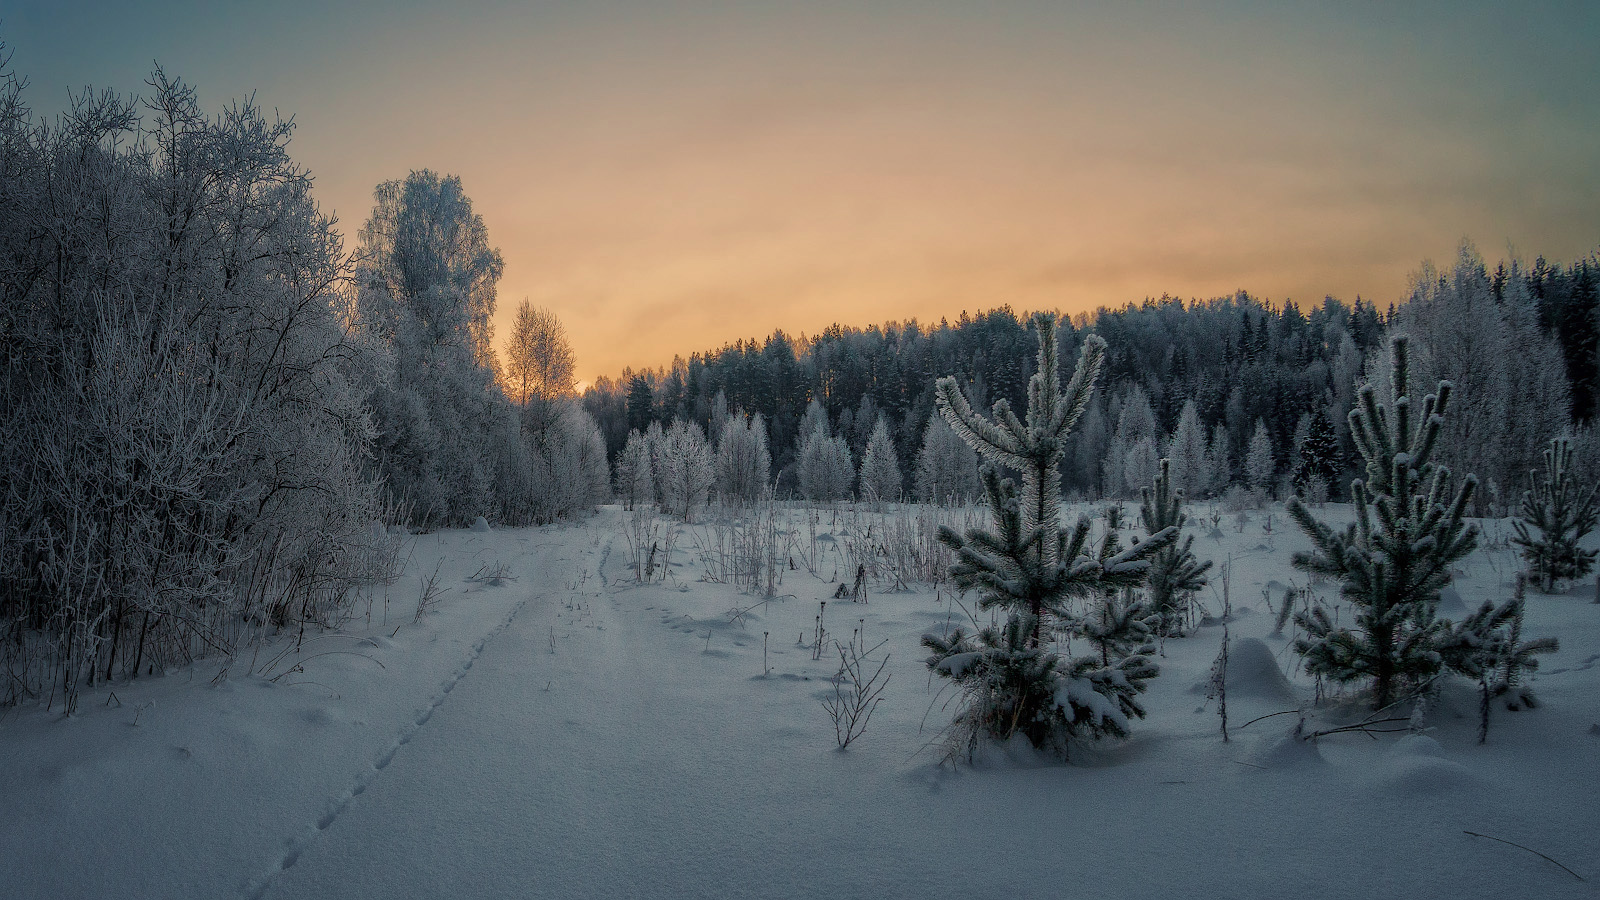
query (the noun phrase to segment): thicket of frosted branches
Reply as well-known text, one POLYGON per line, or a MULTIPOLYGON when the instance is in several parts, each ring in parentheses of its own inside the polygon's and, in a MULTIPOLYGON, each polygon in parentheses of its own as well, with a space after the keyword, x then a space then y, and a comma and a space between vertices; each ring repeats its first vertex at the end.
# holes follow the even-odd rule
POLYGON ((205 654, 230 653, 263 634, 337 624, 359 585, 391 575, 396 541, 380 521, 546 520, 603 500, 610 488, 604 443, 590 416, 574 400, 553 398, 536 414, 507 400, 495 381, 487 326, 499 264, 483 239, 455 226, 476 222, 457 182, 423 173, 380 187, 355 283, 341 237, 313 200, 311 176, 287 154, 292 127, 245 100, 208 116, 191 88, 157 70, 143 99, 84 92, 55 121, 41 121, 26 106, 22 79, 0 75, 0 507, 0 705, 59 697, 70 711, 82 685, 163 669, 205 654))

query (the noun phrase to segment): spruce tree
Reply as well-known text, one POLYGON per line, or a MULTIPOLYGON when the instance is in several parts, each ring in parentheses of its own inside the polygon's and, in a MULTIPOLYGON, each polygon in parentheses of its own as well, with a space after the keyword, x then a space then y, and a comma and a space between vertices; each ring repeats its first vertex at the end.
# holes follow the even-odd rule
POLYGON ((1317 493, 1316 485, 1320 483, 1324 488, 1331 487, 1337 475, 1339 467, 1339 448, 1336 434, 1325 410, 1319 408, 1309 420, 1305 439, 1300 444, 1300 462, 1293 475, 1294 486, 1298 492, 1309 495, 1317 493))
MULTIPOLYGON (((1181 633, 1183 618, 1183 599, 1207 585, 1205 574, 1212 567, 1212 561, 1200 562, 1192 552, 1193 535, 1188 535, 1181 544, 1174 543, 1152 555, 1148 579, 1150 603, 1159 617, 1159 627, 1163 636, 1173 636, 1181 633)), ((1152 536, 1170 529, 1180 530, 1188 518, 1182 510, 1183 494, 1172 489, 1168 461, 1163 459, 1153 487, 1147 487, 1142 490, 1141 522, 1147 533, 1152 536)))
POLYGON ((1576 483, 1571 474, 1572 451, 1570 439, 1558 438, 1544 451, 1545 473, 1542 482, 1530 471, 1530 489, 1522 496, 1520 518, 1512 522, 1517 534, 1511 541, 1522 548, 1522 555, 1528 566, 1527 576, 1545 593, 1553 592, 1557 580, 1577 580, 1590 572, 1600 551, 1583 549, 1580 542, 1595 526, 1600 513, 1600 498, 1594 485, 1586 491, 1576 483), (1528 530, 1531 526, 1539 531, 1536 537, 1528 530))
POLYGON ((879 414, 872 429, 863 454, 859 474, 860 493, 863 500, 879 505, 899 500, 902 488, 902 478, 895 449, 883 416, 879 414))
POLYGON ((1406 338, 1398 335, 1392 342, 1392 396, 1389 404, 1377 403, 1371 384, 1361 385, 1357 408, 1349 415, 1353 442, 1366 463, 1366 479, 1351 483, 1356 520, 1341 533, 1317 520, 1297 498, 1289 501, 1289 513, 1313 542, 1313 551, 1294 554, 1294 567, 1341 582, 1341 594, 1354 610, 1353 627, 1335 625, 1322 605, 1295 616, 1305 634, 1293 643, 1310 672, 1341 683, 1372 679, 1374 708, 1390 706, 1402 686, 1426 683, 1440 668, 1438 648, 1450 625, 1435 618, 1440 590, 1451 581, 1451 566, 1475 549, 1478 531, 1463 520, 1478 481, 1470 474, 1453 493, 1449 470, 1432 463, 1453 386, 1445 380, 1423 402, 1420 417, 1412 412, 1406 338))
POLYGON ((993 421, 975 414, 952 378, 941 378, 936 385, 938 408, 954 430, 990 463, 982 474, 994 530, 970 529, 964 537, 945 527, 939 538, 957 554, 951 572, 959 588, 980 590, 979 608, 1006 610, 1004 626, 983 628, 973 636, 958 628, 945 635, 925 635, 929 668, 962 684, 968 701, 956 720, 974 740, 981 732, 1003 740, 1021 732, 1039 748, 1063 749, 1072 733, 1125 734, 1129 716, 1144 715, 1135 697, 1157 670, 1146 654, 1135 653, 1106 664, 1099 658, 1064 659, 1041 645, 1046 617, 1071 626, 1076 618, 1068 602, 1110 588, 1141 586, 1152 555, 1176 539, 1174 528, 1103 560, 1090 549, 1090 522, 1082 517, 1071 531, 1060 527, 1059 464, 1065 437, 1087 404, 1103 356, 1104 342, 1096 336, 1087 337, 1075 373, 1063 392, 1060 386, 1054 317, 1040 313, 1034 319, 1039 345, 1037 370, 1029 381, 1026 420, 1019 420, 1004 398, 993 405, 993 421), (1022 488, 997 473, 995 463, 1022 473, 1022 488))
POLYGON ((1270 495, 1275 466, 1272 443, 1263 418, 1257 418, 1246 456, 1245 473, 1251 490, 1257 494, 1258 498, 1264 499, 1270 495))
POLYGON ((915 483, 917 498, 923 502, 935 504, 962 504, 975 501, 981 492, 976 454, 944 421, 935 409, 924 431, 923 443, 916 460, 915 483))

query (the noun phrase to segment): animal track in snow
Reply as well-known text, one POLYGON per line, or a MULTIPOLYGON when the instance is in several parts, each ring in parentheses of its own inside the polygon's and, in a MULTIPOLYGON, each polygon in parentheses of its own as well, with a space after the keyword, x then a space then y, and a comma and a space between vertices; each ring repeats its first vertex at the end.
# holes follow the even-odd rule
POLYGON ((266 873, 251 880, 241 892, 249 900, 259 900, 264 897, 277 877, 294 866, 314 839, 331 826, 354 798, 363 794, 375 777, 390 765, 401 747, 409 743, 443 703, 463 677, 470 671, 488 643, 507 629, 527 602, 526 598, 517 603, 499 625, 475 642, 463 663, 441 682, 440 689, 425 707, 418 710, 413 718, 401 728, 394 741, 379 754, 368 767, 359 773, 352 786, 330 800, 326 808, 313 824, 289 841, 284 852, 266 873))

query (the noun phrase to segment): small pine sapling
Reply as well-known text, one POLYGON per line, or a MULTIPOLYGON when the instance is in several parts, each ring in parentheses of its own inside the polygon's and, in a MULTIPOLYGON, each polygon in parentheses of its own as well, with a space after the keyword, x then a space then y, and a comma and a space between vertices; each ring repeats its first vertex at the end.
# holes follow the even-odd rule
POLYGON ((1545 471, 1542 481, 1530 471, 1530 489, 1521 497, 1520 518, 1512 522, 1517 535, 1510 540, 1520 547, 1530 577, 1545 594, 1553 592, 1557 583, 1581 579, 1593 569, 1599 550, 1585 550, 1579 544, 1595 527, 1600 515, 1600 485, 1589 486, 1587 492, 1574 481, 1570 470, 1572 450, 1569 438, 1558 438, 1544 451, 1545 471), (1529 531, 1530 527, 1539 531, 1536 537, 1529 531))
POLYGON ((1152 640, 1161 620, 1151 605, 1132 588, 1125 588, 1107 597, 1090 613, 1079 618, 1075 624, 1075 631, 1097 650, 1103 666, 1109 666, 1129 655, 1153 652, 1152 640))
POLYGON ((1034 318, 1039 340, 1038 368, 1029 383, 1026 422, 1018 419, 1005 399, 995 402, 992 421, 974 413, 952 378, 941 378, 936 385, 938 409, 954 430, 989 462, 981 476, 994 530, 972 528, 964 536, 945 526, 939 539, 954 551, 953 579, 960 589, 978 589, 980 608, 1006 610, 1005 623, 969 634, 963 629, 923 637, 929 669, 960 684, 967 696, 954 725, 967 731, 969 749, 981 733, 1003 740, 1022 733, 1036 748, 1064 750, 1071 734, 1125 734, 1128 717, 1144 715, 1133 698, 1157 672, 1147 656, 1136 654, 1108 666, 1099 658, 1064 659, 1046 648, 1041 638, 1047 619, 1069 625, 1075 618, 1068 601, 1110 590, 1143 585, 1151 556, 1176 539, 1176 528, 1161 532, 1130 548, 1104 557, 1090 549, 1091 524, 1085 516, 1070 530, 1060 528, 1059 463, 1066 436, 1088 402, 1106 345, 1097 335, 1087 338, 1073 378, 1063 391, 1060 387, 1054 317, 1042 314, 1034 318), (996 464, 1022 472, 1022 488, 997 473, 996 464))
POLYGON ((1537 655, 1558 651, 1559 645, 1555 637, 1523 641, 1521 637, 1525 602, 1519 581, 1517 596, 1498 606, 1489 601, 1451 630, 1440 646, 1441 659, 1450 670, 1477 681, 1479 685, 1479 721, 1478 743, 1483 744, 1487 739, 1491 699, 1505 696, 1507 708, 1514 711, 1523 707, 1534 708, 1538 703, 1531 690, 1523 681, 1523 675, 1538 669, 1537 655))
POLYGON ((1358 406, 1350 415, 1351 436, 1366 464, 1366 479, 1351 483, 1356 520, 1341 533, 1317 520, 1297 498, 1288 501, 1290 515, 1313 542, 1313 551, 1295 553, 1292 565, 1311 574, 1337 580, 1354 614, 1353 628, 1335 624, 1321 604, 1294 616, 1304 633, 1292 643, 1311 674, 1339 682, 1372 681, 1374 708, 1388 707, 1402 687, 1426 684, 1440 668, 1439 644, 1450 624, 1435 619, 1440 590, 1451 581, 1451 567, 1475 549, 1478 531, 1463 520, 1477 481, 1469 474, 1451 498, 1451 473, 1431 463, 1451 393, 1451 383, 1440 381, 1437 394, 1426 396, 1420 417, 1414 419, 1408 388, 1407 340, 1399 335, 1392 342, 1392 396, 1389 405, 1376 402, 1371 384, 1360 386, 1358 406))
MULTIPOLYGON (((1192 551, 1193 535, 1185 537, 1182 543, 1170 545, 1152 555, 1148 581, 1151 602, 1160 618, 1159 629, 1163 637, 1182 635, 1187 599, 1207 584, 1205 574, 1212 566, 1212 561, 1200 562, 1192 551)), ((1173 490, 1169 473, 1169 461, 1162 458, 1153 487, 1142 488, 1141 522, 1148 535, 1154 535, 1169 528, 1181 529, 1188 519, 1183 510, 1183 493, 1173 490)))
POLYGON ((1231 642, 1230 625, 1232 616, 1231 602, 1225 601, 1223 612, 1223 634, 1219 652, 1213 663, 1208 679, 1207 700, 1217 699, 1221 733, 1224 743, 1229 743, 1227 700, 1227 672, 1231 642))

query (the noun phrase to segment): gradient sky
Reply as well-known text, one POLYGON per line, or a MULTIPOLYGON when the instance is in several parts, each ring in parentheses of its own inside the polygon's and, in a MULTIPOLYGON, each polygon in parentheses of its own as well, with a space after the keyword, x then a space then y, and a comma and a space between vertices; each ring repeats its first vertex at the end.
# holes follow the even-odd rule
POLYGON ((317 175, 317 195, 353 243, 377 183, 423 167, 459 175, 507 262, 497 319, 502 338, 521 299, 552 308, 568 327, 584 380, 753 336, 915 317, 925 322, 1002 304, 1077 312, 1163 294, 1203 298, 1245 289, 1276 302, 1318 303, 1324 295, 1394 302, 1423 258, 1448 259, 1465 236, 1493 260, 1511 252, 1568 261, 1600 247, 1600 4, 1380 3, 1075 4, 1066 2, 914 3, 168 3, 0 1, 0 32, 39 112, 59 110, 71 86, 140 91, 153 61, 197 86, 208 110, 248 93, 299 123, 290 152, 317 175))

